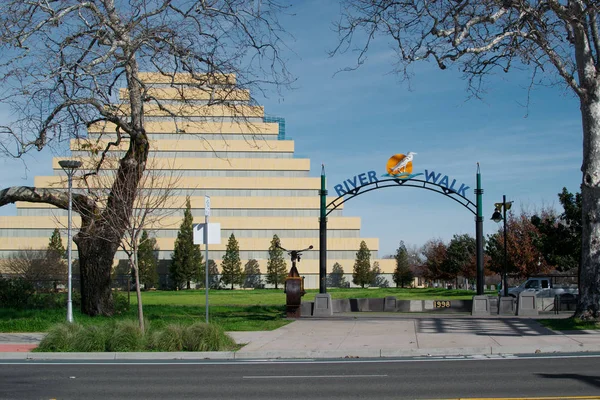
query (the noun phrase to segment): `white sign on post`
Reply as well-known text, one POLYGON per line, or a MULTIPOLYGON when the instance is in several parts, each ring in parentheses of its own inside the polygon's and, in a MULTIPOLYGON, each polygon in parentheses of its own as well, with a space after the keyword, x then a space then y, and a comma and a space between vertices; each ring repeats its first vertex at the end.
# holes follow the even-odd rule
POLYGON ((210 198, 209 196, 205 196, 205 205, 204 210, 205 208, 205 215, 206 217, 210 216, 210 206, 211 208, 210 198))
MULTIPOLYGON (((208 223, 208 244, 221 244, 221 232, 220 223, 208 223)), ((193 240, 194 244, 205 244, 204 235, 204 230, 205 224, 194 224, 193 227, 193 240)))

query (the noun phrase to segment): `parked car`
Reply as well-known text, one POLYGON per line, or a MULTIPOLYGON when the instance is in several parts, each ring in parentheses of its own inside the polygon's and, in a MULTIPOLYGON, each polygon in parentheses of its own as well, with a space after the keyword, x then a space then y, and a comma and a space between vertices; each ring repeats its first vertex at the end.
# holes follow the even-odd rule
MULTIPOLYGON (((576 283, 560 282, 561 278, 568 278, 563 276, 537 276, 535 277, 531 277, 519 285, 508 289, 508 295, 512 297, 517 297, 520 293, 525 291, 530 292, 535 292, 537 297, 553 297, 557 295, 567 294, 578 295, 578 287, 576 283)), ((500 290, 498 294, 502 295, 504 291, 500 290)))

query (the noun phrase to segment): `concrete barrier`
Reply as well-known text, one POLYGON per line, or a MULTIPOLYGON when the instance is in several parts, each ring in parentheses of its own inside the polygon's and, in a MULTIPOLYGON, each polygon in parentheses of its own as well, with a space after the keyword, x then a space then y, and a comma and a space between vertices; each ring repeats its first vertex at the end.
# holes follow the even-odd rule
POLYGON ((372 312, 383 312, 384 310, 384 298, 370 298, 368 299, 369 307, 368 305, 368 310, 372 312))
POLYGON ((551 312, 555 311, 555 302, 553 297, 537 297, 536 304, 537 302, 537 308, 539 312, 551 312))
POLYGON ((349 299, 350 307, 350 311, 353 312, 359 312, 358 299, 354 298, 350 298, 352 299, 349 299))
POLYGON ((304 317, 305 316, 311 316, 313 315, 313 311, 314 303, 312 302, 302 302, 301 305, 300 315, 304 317))
POLYGON ((430 311, 434 310, 434 300, 424 300, 423 303, 423 309, 426 311, 430 311))
POLYGON ((407 313, 405 312, 410 312, 410 301, 408 300, 397 300, 396 303, 396 311, 398 312, 402 312, 407 313))
POLYGON ((490 314, 498 314, 499 312, 499 297, 495 296, 488 296, 489 300, 489 304, 490 314))
POLYGON ((396 311, 396 307, 397 301, 396 297, 391 296, 387 296, 384 300, 384 312, 394 312, 396 311))
POLYGON ((463 312, 470 313, 473 307, 473 300, 450 300, 451 304, 450 308, 441 309, 441 310, 437 309, 434 311, 451 312, 463 312))
POLYGON ((515 315, 516 309, 515 305, 516 301, 515 302, 516 299, 510 296, 506 296, 508 297, 500 297, 498 306, 499 310, 499 315, 515 315))
POLYGON ((485 316, 491 314, 490 299, 487 295, 477 295, 473 297, 471 314, 474 316, 485 316))
MULTIPOLYGON (((385 298, 368 298, 332 299, 331 302, 333 313, 366 312, 399 312, 403 313, 418 312, 447 313, 463 312, 467 313, 471 312, 473 305, 473 300, 453 300, 443 301, 450 303, 450 307, 435 307, 435 300, 399 300, 393 296, 389 296, 385 298)), ((315 306, 312 302, 312 315, 315 316, 315 306)), ((303 310, 302 315, 305 315, 303 310)))
POLYGON ((356 300, 358 300, 358 311, 361 312, 366 312, 370 311, 369 306, 369 299, 367 298, 361 298, 356 300))
POLYGON ((351 312, 350 299, 333 299, 332 301, 333 313, 340 313, 351 312))
POLYGON ((409 300, 409 312, 422 312, 423 310, 423 301, 421 300, 409 300))
POLYGON ((539 315, 536 302, 536 294, 532 292, 521 292, 518 298, 517 315, 524 316, 534 316, 539 315))

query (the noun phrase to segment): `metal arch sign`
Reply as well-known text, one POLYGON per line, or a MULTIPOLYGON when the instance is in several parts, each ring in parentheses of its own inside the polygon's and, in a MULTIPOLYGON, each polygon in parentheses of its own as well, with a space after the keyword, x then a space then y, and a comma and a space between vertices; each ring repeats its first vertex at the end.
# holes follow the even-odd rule
POLYGON ((413 159, 417 153, 409 152, 405 154, 395 154, 387 161, 386 168, 387 173, 378 177, 376 171, 370 171, 356 175, 334 186, 335 193, 339 196, 327 205, 326 199, 327 193, 324 166, 321 172, 320 207, 319 230, 319 293, 326 294, 327 254, 327 216, 343 203, 363 193, 387 187, 405 186, 422 188, 440 193, 457 202, 470 211, 475 215, 477 282, 477 295, 484 296, 483 233, 482 197, 481 176, 479 162, 477 165, 475 194, 477 199, 475 203, 466 197, 467 190, 471 188, 463 183, 458 183, 456 179, 452 179, 447 175, 430 170, 424 170, 424 172, 413 173, 413 159))
POLYGON ((341 183, 334 185, 334 190, 338 197, 327 205, 328 214, 349 199, 369 191, 386 187, 399 186, 419 187, 438 192, 450 197, 476 214, 476 205, 467 198, 467 191, 471 187, 458 182, 447 175, 426 169, 421 173, 413 173, 413 159, 417 153, 409 152, 405 154, 395 154, 387 161, 386 168, 387 173, 378 177, 376 171, 370 171, 359 174, 345 180, 341 183))

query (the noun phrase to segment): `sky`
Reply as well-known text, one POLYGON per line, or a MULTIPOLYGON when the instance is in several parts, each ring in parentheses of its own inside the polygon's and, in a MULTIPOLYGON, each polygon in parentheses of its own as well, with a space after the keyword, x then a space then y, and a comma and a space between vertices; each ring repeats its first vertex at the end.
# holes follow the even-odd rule
MULTIPOLYGON (((470 186, 467 196, 474 202, 476 166, 480 163, 483 190, 484 234, 492 233, 502 227, 490 220, 496 202, 501 202, 503 194, 519 210, 536 211, 546 206, 560 210, 557 194, 565 187, 572 192, 578 191, 581 180, 582 134, 578 101, 571 92, 562 86, 536 87, 528 94, 529 71, 523 70, 489 76, 482 100, 469 98, 467 83, 455 68, 440 71, 434 63, 422 62, 414 65, 409 85, 393 72, 395 57, 390 41, 383 37, 375 41, 364 64, 354 71, 338 72, 356 64, 356 54, 351 52, 331 57, 328 53, 337 46, 338 37, 332 25, 339 17, 340 8, 336 1, 306 0, 294 4, 279 21, 288 33, 285 37, 287 66, 296 79, 291 88, 278 93, 271 90, 264 96, 254 93, 267 114, 286 118, 286 136, 295 139, 296 157, 311 159, 311 176, 319 176, 321 163, 325 165, 329 194, 334 194, 334 185, 372 169, 383 175, 387 160, 394 154, 416 152, 413 162, 414 172, 435 171, 470 186)), ((389 188, 371 192, 344 203, 344 215, 362 217, 361 236, 380 238, 380 256, 394 253, 400 240, 418 247, 433 238, 449 241, 455 233, 475 235, 474 215, 443 195, 416 188, 389 188)), ((52 153, 30 154, 23 162, 0 158, 0 186, 33 185, 34 175, 47 175, 52 153)), ((0 215, 15 215, 14 207, 0 207, 0 215)))

